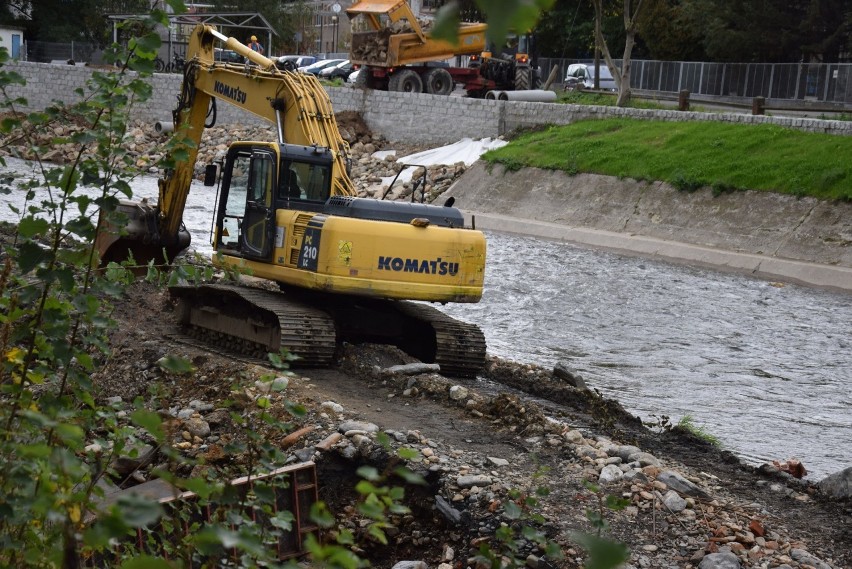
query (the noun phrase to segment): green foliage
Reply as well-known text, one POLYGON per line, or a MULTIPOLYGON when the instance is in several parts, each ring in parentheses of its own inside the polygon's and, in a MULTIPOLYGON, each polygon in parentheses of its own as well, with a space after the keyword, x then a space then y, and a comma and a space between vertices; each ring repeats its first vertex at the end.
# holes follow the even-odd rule
MULTIPOLYGON (((557 102, 565 104, 587 105, 600 106, 616 106, 617 93, 596 93, 580 90, 569 90, 558 94, 557 102)), ((650 99, 644 99, 632 98, 624 108, 655 109, 671 109, 671 104, 667 105, 659 101, 650 99)))
MULTIPOLYGON (((522 567, 526 565, 526 555, 520 548, 526 543, 532 543, 551 561, 563 560, 563 553, 558 545, 548 538, 543 528, 545 518, 539 513, 540 505, 539 498, 549 495, 549 489, 545 486, 538 486, 534 488, 510 490, 503 505, 503 516, 505 520, 495 532, 493 544, 482 543, 474 559, 478 565, 495 569, 522 567)), ((539 468, 533 476, 533 483, 537 483, 550 472, 548 468, 539 468)))
MULTIPOLYGON (((56 167, 37 161, 42 180, 25 180, 18 184, 29 200, 20 217, 16 242, 4 250, 5 265, 0 280, 0 357, 0 455, 5 466, 0 475, 0 534, 6 537, 0 544, 0 564, 6 567, 55 566, 80 558, 82 550, 121 536, 126 529, 143 525, 159 516, 156 504, 129 501, 120 505, 116 523, 104 526, 101 532, 84 532, 84 512, 98 512, 96 485, 107 472, 103 463, 85 444, 94 435, 117 450, 123 449, 127 433, 116 423, 114 410, 96 405, 90 378, 93 369, 108 356, 109 304, 129 277, 116 265, 101 275, 93 270, 96 209, 124 194, 136 170, 124 147, 130 102, 145 100, 151 94, 143 76, 127 73, 148 56, 154 42, 141 42, 126 52, 114 46, 110 54, 124 65, 112 72, 93 72, 83 101, 66 110, 56 106, 25 116, 27 126, 16 111, 20 101, 7 96, 8 86, 22 83, 18 75, 1 70, 2 107, 12 112, 2 126, 5 133, 21 127, 24 137, 34 142, 36 130, 48 128, 69 116, 88 127, 72 138, 79 150, 68 165, 56 167), (83 179, 95 180, 94 193, 83 191, 83 179)), ((48 149, 32 142, 36 157, 48 149)), ((156 13, 147 21, 151 28, 159 21, 156 13)), ((0 47, 0 65, 9 59, 0 47)), ((154 426, 149 419, 139 416, 139 420, 154 426)))
MULTIPOLYGON (((4 466, 0 481, 0 565, 18 567, 78 566, 84 558, 108 557, 123 567, 185 566, 211 556, 235 555, 228 561, 235 566, 281 566, 270 543, 292 527, 292 514, 274 511, 274 493, 269 483, 256 481, 248 493, 216 480, 216 473, 178 480, 173 469, 159 470, 158 475, 196 493, 203 504, 216 504, 215 515, 202 531, 192 519, 196 511, 191 505, 167 506, 139 496, 123 496, 109 508, 101 504, 101 481, 116 474, 111 465, 117 456, 138 457, 142 443, 153 442, 169 463, 191 469, 195 464, 171 446, 174 434, 158 414, 147 410, 140 400, 129 416, 132 426, 118 419, 118 409, 98 402, 97 386, 91 382, 92 373, 110 362, 111 303, 134 281, 132 260, 96 271, 94 241, 98 208, 108 210, 121 198, 131 198, 130 181, 139 174, 125 148, 130 107, 149 98, 152 89, 145 80, 160 42, 157 36, 142 29, 126 50, 114 45, 107 55, 119 65, 111 71, 94 71, 79 104, 20 115, 14 112, 21 102, 6 95, 8 86, 22 83, 19 76, 2 68, 9 55, 0 48, 0 88, 4 110, 12 111, 3 122, 3 133, 19 132, 30 144, 34 157, 46 153, 50 145, 73 142, 78 150, 69 164, 57 167, 37 160, 40 179, 2 182, 26 192, 28 202, 21 210, 14 243, 4 247, 0 283, 0 452, 4 466), (41 145, 38 135, 67 120, 86 127, 64 140, 54 138, 41 145), (140 556, 139 545, 124 539, 138 528, 149 556, 140 556), (257 512, 270 523, 259 526, 250 512, 257 512), (150 552, 169 556, 169 563, 150 552)), ((231 418, 245 431, 231 449, 247 457, 247 473, 266 472, 285 461, 271 434, 289 432, 291 425, 269 411, 268 398, 262 398, 231 418)), ((212 268, 180 265, 167 275, 149 264, 146 277, 154 283, 195 282, 210 276, 212 268)), ((170 354, 157 361, 166 378, 193 372, 190 362, 170 354)), ((167 21, 164 12, 155 12, 145 21, 148 30, 167 21)), ((168 399, 167 384, 152 385, 152 397, 168 399)), ((286 405, 285 412, 299 412, 298 406, 286 405)), ((286 368, 287 354, 280 354, 280 364, 286 368)))
POLYGON ((721 440, 717 437, 709 433, 702 427, 695 424, 693 417, 687 414, 680 419, 677 424, 673 424, 670 417, 665 415, 659 416, 652 416, 652 420, 645 423, 646 426, 659 432, 671 432, 684 431, 717 447, 721 446, 721 440))
MULTIPOLYGON (((503 43, 510 32, 522 33, 535 27, 542 13, 554 5, 555 0, 504 0, 498 3, 490 0, 477 0, 476 5, 484 15, 488 26, 486 33, 488 43, 499 45, 503 43)), ((432 37, 442 39, 455 45, 459 42, 458 31, 460 23, 460 2, 452 0, 443 5, 437 13, 430 33, 432 37)))
POLYGON ((583 121, 524 134, 503 147, 488 152, 482 157, 486 162, 504 164, 509 168, 534 167, 572 172, 585 172, 643 180, 663 180, 686 192, 705 186, 720 190, 730 188, 770 191, 827 199, 852 200, 852 163, 845 158, 852 154, 852 138, 800 131, 771 125, 749 125, 718 122, 675 122, 626 119, 604 119, 583 121))
POLYGON ((571 532, 570 538, 586 550, 588 558, 585 568, 604 569, 614 569, 620 566, 629 559, 629 549, 623 544, 603 537, 604 533, 608 532, 610 526, 606 518, 607 511, 620 511, 629 505, 629 501, 619 497, 605 494, 599 486, 588 481, 583 484, 587 489, 595 495, 597 502, 597 509, 587 509, 586 516, 596 533, 571 532))
POLYGON ((571 534, 571 538, 587 551, 589 558, 588 562, 583 566, 587 569, 614 569, 619 567, 629 559, 629 551, 624 544, 619 543, 593 535, 576 532, 571 534))

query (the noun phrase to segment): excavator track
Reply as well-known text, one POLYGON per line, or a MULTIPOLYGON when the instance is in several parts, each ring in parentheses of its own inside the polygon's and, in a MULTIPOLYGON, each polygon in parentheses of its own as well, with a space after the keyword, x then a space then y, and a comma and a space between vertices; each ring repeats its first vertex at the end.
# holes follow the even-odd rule
POLYGON ((461 377, 473 377, 484 368, 486 349, 486 343, 484 335, 478 326, 457 320, 430 306, 411 302, 404 301, 398 303, 400 312, 411 318, 424 322, 429 323, 434 331, 436 344, 434 358, 434 362, 440 365, 442 373, 452 376, 461 377))
POLYGON ((310 298, 309 304, 321 307, 335 318, 339 340, 354 343, 372 342, 394 345, 425 363, 438 363, 441 367, 441 373, 448 376, 467 378, 474 377, 484 369, 486 350, 485 338, 478 326, 457 320, 429 305, 417 302, 356 297, 344 297, 340 295, 309 293, 302 291, 292 291, 300 298, 310 298))
POLYGON ((178 317, 181 326, 187 335, 212 347, 255 358, 264 358, 268 352, 276 353, 285 348, 300 359, 292 363, 295 368, 332 366, 338 342, 362 343, 369 342, 394 345, 424 362, 440 364, 442 374, 457 377, 474 377, 484 368, 486 345, 483 333, 477 326, 457 320, 428 305, 415 302, 357 298, 326 294, 310 294, 294 290, 284 293, 236 285, 170 286, 170 294, 179 300, 178 317))
POLYGON ((249 356, 263 358, 268 353, 278 353, 283 347, 299 358, 298 365, 308 367, 328 366, 332 364, 337 344, 334 320, 323 311, 292 300, 277 292, 234 285, 201 285, 197 286, 174 286, 169 289, 172 296, 179 299, 178 313, 180 323, 188 335, 210 345, 249 356))

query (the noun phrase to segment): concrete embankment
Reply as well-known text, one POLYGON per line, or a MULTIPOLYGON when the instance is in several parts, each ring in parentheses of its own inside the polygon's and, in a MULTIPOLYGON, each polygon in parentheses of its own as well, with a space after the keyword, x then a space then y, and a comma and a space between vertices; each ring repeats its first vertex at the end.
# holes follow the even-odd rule
POLYGON ((794 282, 852 292, 852 204, 764 192, 746 191, 715 195, 708 189, 686 194, 662 182, 649 183, 588 174, 570 176, 562 172, 528 168, 514 172, 478 161, 443 197, 455 196, 456 205, 473 217, 477 227, 557 239, 622 252, 752 274, 761 278, 794 282))

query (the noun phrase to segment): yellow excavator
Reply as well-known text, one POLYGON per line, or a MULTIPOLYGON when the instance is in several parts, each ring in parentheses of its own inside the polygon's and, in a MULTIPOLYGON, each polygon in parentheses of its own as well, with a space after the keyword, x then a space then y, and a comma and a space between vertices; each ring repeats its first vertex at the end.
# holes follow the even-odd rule
MULTIPOLYGON (((426 363, 439 363, 444 374, 470 378, 485 365, 485 340, 479 327, 456 320, 423 302, 478 302, 483 290, 486 244, 482 232, 465 226, 463 214, 452 206, 358 198, 347 171, 349 148, 339 133, 329 97, 314 75, 278 70, 272 61, 206 25, 198 25, 190 38, 179 102, 173 114, 175 131, 193 142, 184 146, 187 159, 176 162, 160 181, 158 203, 121 202, 115 214, 102 211, 97 246, 102 264, 132 258, 141 265, 151 259, 170 260, 189 246, 189 235, 181 222, 203 131, 218 102, 227 102, 276 124, 278 141, 239 141, 231 145, 222 164, 212 240, 214 264, 278 283, 280 291, 242 285, 210 284, 169 288, 178 303, 178 319, 188 333, 226 349, 258 355, 285 349, 298 357, 295 366, 330 366, 341 342, 392 343, 426 363), (248 60, 244 65, 214 61, 214 46, 218 41, 248 60)), ((216 174, 204 182, 214 186, 216 174)))

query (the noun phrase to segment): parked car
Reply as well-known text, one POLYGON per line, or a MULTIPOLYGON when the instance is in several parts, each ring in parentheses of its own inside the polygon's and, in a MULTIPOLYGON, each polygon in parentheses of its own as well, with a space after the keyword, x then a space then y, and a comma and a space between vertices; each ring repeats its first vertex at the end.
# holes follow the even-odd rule
POLYGON ((319 71, 327 67, 338 64, 344 61, 344 59, 328 59, 324 60, 321 60, 307 66, 298 67, 298 71, 318 75, 319 71))
MULTIPOLYGON (((594 75, 595 69, 594 65, 584 64, 571 64, 568 68, 565 79, 565 90, 584 89, 593 89, 595 84, 595 79, 594 75)), ((615 81, 608 68, 605 64, 600 64, 600 71, 599 86, 600 90, 616 91, 617 87, 615 81)))
POLYGON ((353 64, 348 59, 336 65, 329 66, 319 71, 318 77, 322 79, 333 80, 337 78, 341 79, 345 81, 351 72, 353 64))
POLYGON ((214 57, 215 61, 227 63, 236 63, 240 64, 244 63, 244 58, 236 52, 232 50, 228 50, 220 48, 214 48, 214 57))
POLYGON ((359 67, 358 69, 354 69, 349 75, 346 80, 347 83, 355 84, 357 82, 359 74, 360 74, 361 70, 359 67))
POLYGON ((298 55, 284 55, 276 58, 276 66, 280 69, 294 71, 300 67, 311 65, 317 61, 316 56, 298 55))

